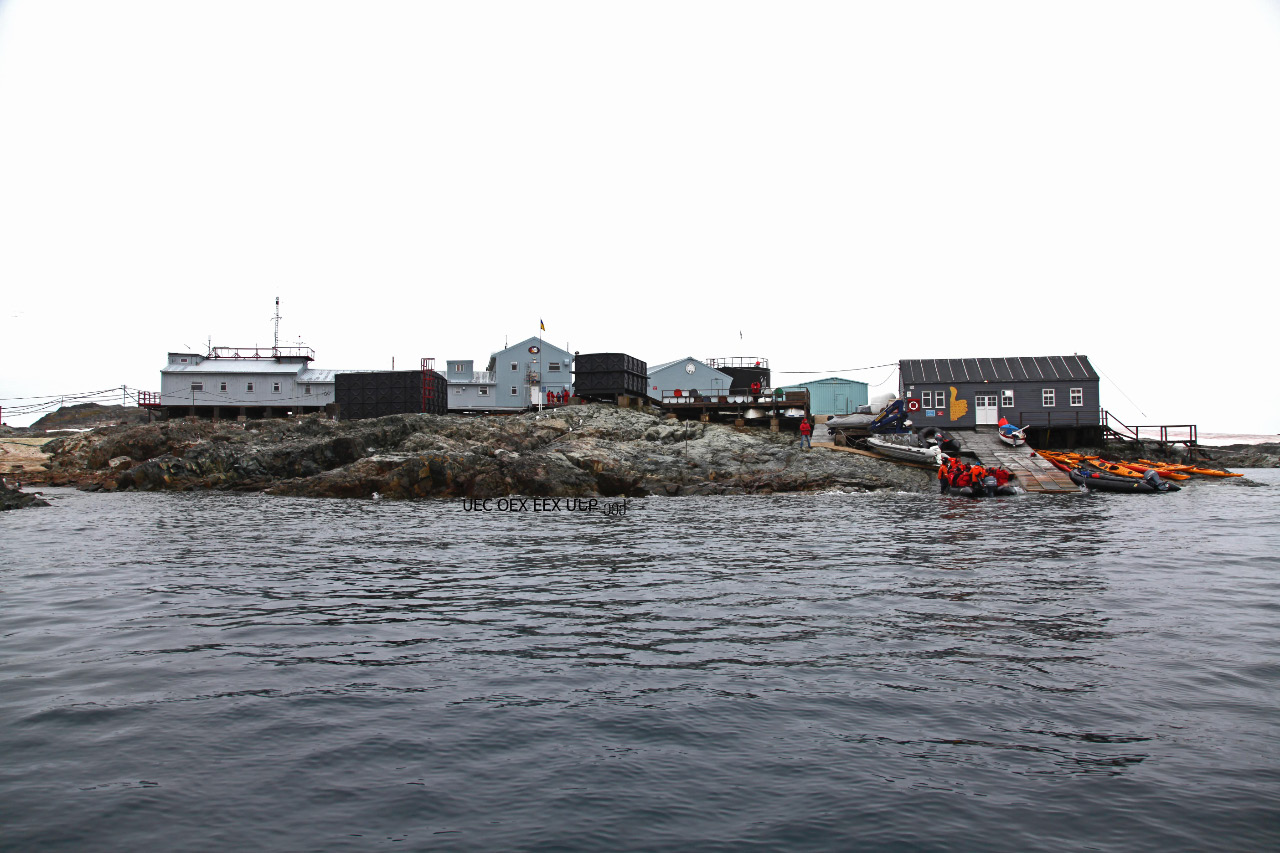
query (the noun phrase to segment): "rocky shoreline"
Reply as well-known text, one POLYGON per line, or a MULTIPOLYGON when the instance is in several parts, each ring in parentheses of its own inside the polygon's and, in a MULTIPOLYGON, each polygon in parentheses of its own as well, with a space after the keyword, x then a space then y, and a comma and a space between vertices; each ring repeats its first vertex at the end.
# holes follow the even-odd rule
MULTIPOLYGON (((22 482, 109 491, 204 490, 249 491, 295 496, 390 499, 532 497, 619 497, 756 494, 834 490, 931 492, 937 487, 931 470, 864 455, 818 448, 802 452, 796 435, 773 433, 760 428, 678 421, 650 412, 593 404, 540 413, 469 418, 427 415, 399 415, 360 421, 334 422, 321 415, 251 422, 173 421, 139 425, 117 424, 52 439, 41 448, 49 457, 39 468, 25 470, 22 482)), ((1279 467, 1280 445, 1244 445, 1228 448, 1197 448, 1196 459, 1218 467, 1279 467)), ((1098 448, 1108 458, 1185 460, 1185 447, 1149 445, 1098 448)))
POLYGON ((932 471, 854 454, 822 450, 800 451, 798 436, 759 429, 664 419, 653 413, 594 404, 541 413, 472 418, 426 415, 399 415, 363 421, 334 422, 319 416, 244 423, 176 422, 103 428, 50 441, 43 449, 51 456, 45 473, 28 481, 106 490, 234 490, 297 496, 408 499, 521 495, 554 497, 740 494, 833 490, 870 491, 888 489, 923 492, 934 488, 932 471))

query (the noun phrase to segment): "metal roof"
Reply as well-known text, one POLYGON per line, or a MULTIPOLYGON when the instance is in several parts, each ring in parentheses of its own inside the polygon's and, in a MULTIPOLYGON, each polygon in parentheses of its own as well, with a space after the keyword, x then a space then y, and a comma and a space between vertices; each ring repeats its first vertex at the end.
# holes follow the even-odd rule
POLYGON ((838 377, 830 377, 826 378, 813 380, 806 380, 787 387, 796 388, 803 386, 818 384, 829 383, 856 384, 865 386, 869 383, 838 377))
POLYGON ((985 382, 1097 381, 1099 376, 1085 355, 1072 356, 1005 357, 958 359, 909 359, 898 362, 903 385, 936 383, 985 382))
POLYGON ((282 364, 270 359, 248 359, 244 360, 221 358, 219 359, 206 359, 200 362, 191 364, 169 364, 161 369, 161 373, 182 373, 215 374, 237 373, 248 374, 254 373, 265 374, 297 374, 305 368, 305 363, 298 361, 282 364))
MULTIPOLYGON (((704 367, 710 367, 706 363, 699 359, 694 358, 690 356, 676 359, 662 364, 648 366, 647 373, 651 375, 661 370, 665 369, 674 365, 683 363, 688 361, 692 361, 704 367)), ((715 371, 716 368, 709 368, 715 371)))
POLYGON ((335 382, 335 374, 340 371, 335 370, 321 369, 307 369, 298 374, 297 382, 307 382, 316 383, 335 382))

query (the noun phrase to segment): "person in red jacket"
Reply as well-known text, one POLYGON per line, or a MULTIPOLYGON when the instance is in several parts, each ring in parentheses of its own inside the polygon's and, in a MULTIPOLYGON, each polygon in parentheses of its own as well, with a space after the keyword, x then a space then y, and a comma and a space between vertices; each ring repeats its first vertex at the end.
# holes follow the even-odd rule
POLYGON ((799 428, 801 439, 801 449, 811 449, 811 438, 812 428, 807 418, 803 418, 801 422, 799 428))

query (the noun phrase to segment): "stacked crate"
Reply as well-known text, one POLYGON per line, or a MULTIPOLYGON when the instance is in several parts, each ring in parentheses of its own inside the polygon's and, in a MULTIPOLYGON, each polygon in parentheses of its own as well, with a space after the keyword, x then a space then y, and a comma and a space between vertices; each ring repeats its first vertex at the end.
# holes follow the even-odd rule
POLYGON ((395 414, 416 413, 446 414, 447 409, 447 383, 444 376, 434 371, 398 371, 340 372, 335 375, 335 396, 339 409, 339 416, 342 420, 372 418, 395 414))
POLYGON ((622 395, 644 397, 646 393, 647 377, 647 364, 638 358, 622 353, 592 353, 574 355, 574 394, 580 398, 612 401, 622 395))

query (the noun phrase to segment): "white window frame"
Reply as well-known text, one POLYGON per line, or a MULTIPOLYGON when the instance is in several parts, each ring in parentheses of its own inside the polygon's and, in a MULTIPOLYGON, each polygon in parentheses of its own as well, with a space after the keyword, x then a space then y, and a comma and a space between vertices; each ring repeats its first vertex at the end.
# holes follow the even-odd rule
POLYGON ((560 372, 560 362, 548 362, 547 368, 549 372, 560 372))
POLYGON ((478 388, 478 396, 489 396, 489 391, 488 387, 483 386, 478 388))
POLYGON ((923 409, 930 409, 934 408, 933 401, 933 393, 930 389, 925 391, 921 392, 921 405, 923 409))
POLYGON ((519 368, 519 362, 510 362, 510 369, 513 371, 518 372, 519 368))
POLYGON ((226 392, 228 388, 227 382, 223 381, 220 384, 220 392, 226 392))
POLYGON ((278 382, 273 382, 273 393, 280 393, 281 389, 281 384, 278 382))
POLYGON ((312 393, 311 384, 304 384, 304 394, 309 395, 312 393))
POLYGON ((1001 408, 1013 408, 1015 405, 1015 395, 1013 390, 1002 390, 1000 396, 1000 404, 1001 408))
POLYGON ((1071 388, 1069 391, 1069 406, 1083 406, 1084 402, 1083 395, 1083 388, 1071 388))
POLYGON ((512 386, 510 392, 511 396, 518 396, 519 392, 517 386, 512 386))
POLYGON ((1056 407, 1056 394, 1055 389, 1050 388, 1042 389, 1042 408, 1052 408, 1056 407))
POLYGON ((190 384, 190 390, 194 392, 203 392, 204 388, 202 381, 192 381, 190 384))
POLYGON ((246 382, 246 393, 253 393, 255 389, 255 382, 246 382))

